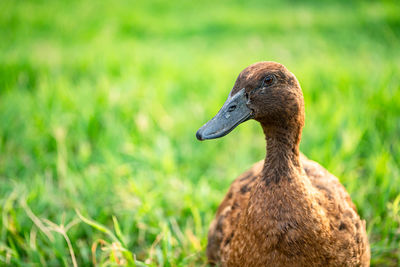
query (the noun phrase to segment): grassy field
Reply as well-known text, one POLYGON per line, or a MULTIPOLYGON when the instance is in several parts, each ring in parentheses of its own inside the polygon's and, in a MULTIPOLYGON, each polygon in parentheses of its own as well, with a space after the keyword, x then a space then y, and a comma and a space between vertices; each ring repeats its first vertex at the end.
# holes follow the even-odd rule
POLYGON ((217 112, 231 88, 238 73, 246 66, 257 61, 271 60, 283 63, 298 77, 304 92, 306 104, 306 123, 300 148, 308 157, 319 162, 339 178, 349 191, 362 217, 366 219, 374 266, 400 266, 400 6, 397 1, 306 1, 302 3, 279 1, 187 1, 183 2, 161 1, 35 1, 1 0, 0 8, 0 265, 20 266, 125 265, 150 266, 204 266, 208 226, 231 181, 265 154, 264 136, 256 122, 247 122, 223 139, 199 143, 195 137, 196 130, 217 112))

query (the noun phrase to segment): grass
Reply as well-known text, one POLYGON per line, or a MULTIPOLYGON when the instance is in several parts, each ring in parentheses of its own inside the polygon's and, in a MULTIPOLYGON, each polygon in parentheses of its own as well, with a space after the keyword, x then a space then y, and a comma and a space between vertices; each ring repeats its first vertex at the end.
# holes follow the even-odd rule
POLYGON ((234 178, 264 156, 264 138, 256 122, 248 122, 223 139, 199 143, 193 135, 201 125, 214 115, 225 99, 238 73, 246 66, 256 61, 271 60, 283 63, 298 77, 303 88, 306 104, 306 121, 301 148, 306 155, 319 162, 338 177, 350 193, 362 217, 366 219, 374 266, 399 266, 400 259, 400 9, 396 1, 323 1, 302 3, 283 1, 186 1, 181 3, 169 1, 24 1, 2 0, 0 8, 0 265, 25 266, 89 266, 95 264, 105 266, 123 264, 131 266, 204 266, 207 229, 220 201, 234 178))

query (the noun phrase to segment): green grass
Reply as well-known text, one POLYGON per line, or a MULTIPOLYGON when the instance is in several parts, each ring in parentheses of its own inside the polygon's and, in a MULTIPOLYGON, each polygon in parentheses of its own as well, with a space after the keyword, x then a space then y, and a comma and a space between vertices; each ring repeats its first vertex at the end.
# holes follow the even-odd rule
POLYGON ((186 1, 182 3, 167 1, 36 1, 2 0, 0 7, 0 265, 25 266, 71 266, 74 258, 81 267, 95 263, 103 265, 200 266, 205 262, 206 233, 219 203, 234 178, 264 156, 264 139, 258 123, 248 122, 223 139, 200 143, 195 138, 195 131, 216 113, 228 94, 238 73, 249 64, 263 60, 273 60, 285 64, 300 79, 306 100, 306 121, 301 148, 306 155, 319 162, 339 178, 349 191, 362 217, 366 219, 374 266, 399 266, 400 259, 400 7, 396 1, 353 2, 321 1, 292 2, 278 1, 186 1))

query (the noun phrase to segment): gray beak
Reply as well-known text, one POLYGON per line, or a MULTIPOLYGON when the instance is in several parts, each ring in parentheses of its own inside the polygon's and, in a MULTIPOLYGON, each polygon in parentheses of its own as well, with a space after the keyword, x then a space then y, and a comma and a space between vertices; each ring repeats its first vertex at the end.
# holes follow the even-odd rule
POLYGON ((252 118, 252 110, 247 107, 247 102, 248 100, 245 93, 245 89, 243 88, 233 96, 229 96, 227 100, 217 114, 197 131, 196 136, 198 140, 214 139, 225 136, 241 123, 246 121, 252 118))

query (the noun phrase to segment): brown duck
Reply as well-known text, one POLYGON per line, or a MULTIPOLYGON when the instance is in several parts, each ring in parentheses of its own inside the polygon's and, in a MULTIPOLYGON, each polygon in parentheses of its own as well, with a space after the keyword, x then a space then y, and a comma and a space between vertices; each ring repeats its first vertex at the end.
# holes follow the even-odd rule
POLYGON ((365 226, 365 221, 361 220, 349 195, 337 179, 317 163, 308 159, 299 152, 299 144, 305 117, 303 95, 296 77, 282 65, 274 62, 260 62, 249 66, 240 73, 225 103, 216 116, 199 129, 196 135, 199 140, 219 138, 227 134, 244 121, 254 119, 260 123, 266 137, 267 153, 265 160, 259 162, 233 182, 227 194, 219 207, 215 219, 209 228, 207 254, 209 263, 226 266, 369 266, 370 256, 369 246, 365 226))

